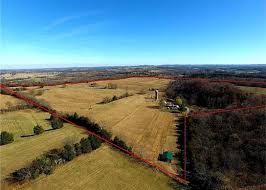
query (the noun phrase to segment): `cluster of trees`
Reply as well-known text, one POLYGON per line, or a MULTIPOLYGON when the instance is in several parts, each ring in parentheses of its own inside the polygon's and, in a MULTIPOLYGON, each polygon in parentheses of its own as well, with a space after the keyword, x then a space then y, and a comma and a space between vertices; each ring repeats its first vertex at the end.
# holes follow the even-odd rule
POLYGON ((265 165, 266 161, 266 138, 265 134, 266 122, 266 114, 265 110, 253 110, 251 111, 246 111, 230 113, 225 113, 217 115, 213 115, 206 117, 192 117, 189 119, 188 126, 189 141, 188 148, 189 152, 188 156, 190 164, 188 168, 191 171, 190 182, 194 189, 233 189, 231 190, 241 187, 263 184, 266 183, 265 175, 266 171, 265 165))
POLYGON ((28 89, 25 87, 16 87, 18 88, 13 88, 14 91, 24 91, 28 89))
POLYGON ((238 88, 231 84, 221 83, 215 83, 199 81, 172 81, 169 85, 166 91, 166 95, 170 98, 175 99, 178 95, 182 98, 186 99, 189 104, 207 108, 225 108, 229 106, 242 106, 251 104, 252 105, 257 104, 261 104, 266 103, 266 96, 257 96, 255 99, 253 94, 248 93, 244 92, 238 88))
POLYGON ((102 104, 106 104, 120 99, 128 97, 133 95, 133 94, 126 92, 125 93, 119 96, 114 95, 113 97, 104 97, 102 101, 103 102, 99 102, 102 104))
POLYGON ((63 122, 60 118, 56 117, 53 115, 51 115, 50 118, 51 123, 51 127, 54 129, 59 129, 63 127, 63 122))
POLYGON ((76 157, 82 154, 89 153, 94 150, 98 149, 101 145, 102 141, 97 138, 93 136, 89 136, 88 138, 82 138, 80 142, 79 143, 71 144, 67 144, 61 149, 55 149, 51 150, 39 157, 32 161, 32 163, 26 167, 22 168, 11 173, 10 175, 13 182, 25 182, 25 181, 38 178, 39 176, 43 174, 48 175, 52 174, 56 167, 56 166, 72 160, 76 157))
MULTIPOLYGON (((232 190, 241 187, 257 185, 266 183, 265 175, 266 171, 265 165, 266 161, 266 138, 265 134, 266 120, 266 110, 250 110, 212 115, 204 117, 194 116, 189 118, 188 122, 187 135, 188 144, 187 155, 188 160, 187 173, 192 189, 199 189, 214 190, 225 189, 232 190)), ((201 107, 217 109, 239 105, 258 105, 265 104, 265 97, 246 93, 231 84, 227 84, 192 81, 175 81, 168 86, 167 93, 168 97, 173 99, 179 97, 186 99, 189 104, 194 104, 201 107)), ((183 131, 181 131, 179 138, 180 147, 183 148, 183 131)), ((181 150, 178 155, 181 159, 184 156, 181 150)))
POLYGON ((7 131, 2 131, 0 137, 0 145, 3 145, 11 143, 14 141, 14 135, 11 133, 5 132, 7 131))
POLYGON ((123 140, 118 137, 114 137, 114 140, 110 139, 112 138, 112 133, 103 128, 96 123, 91 121, 89 118, 82 116, 80 116, 76 113, 72 114, 66 114, 64 117, 73 122, 100 136, 107 140, 108 140, 119 146, 120 146, 125 149, 131 151, 132 149, 131 147, 126 145, 126 144, 123 140))
POLYGON ((0 90, 0 94, 6 95, 10 95, 10 93, 6 91, 1 88, 0 90))
MULTIPOLYGON (((51 114, 49 121, 50 119, 52 129, 59 129, 63 127, 63 121, 59 118, 52 115, 51 114)), ((36 135, 38 135, 44 133, 45 131, 41 125, 37 124, 33 129, 33 133, 36 135)))
POLYGON ((37 125, 33 128, 33 131, 36 136, 37 135, 42 134, 45 130, 41 127, 43 126, 37 125))

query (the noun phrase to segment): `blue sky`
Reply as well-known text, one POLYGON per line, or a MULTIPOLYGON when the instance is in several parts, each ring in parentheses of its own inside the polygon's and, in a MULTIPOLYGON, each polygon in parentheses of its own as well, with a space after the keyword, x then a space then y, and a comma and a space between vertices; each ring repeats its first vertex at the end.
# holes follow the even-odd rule
POLYGON ((266 0, 260 0, 128 0, 1 0, 1 32, 0 60, 2 69, 17 68, 63 67, 78 66, 95 66, 157 64, 266 64, 266 11, 266 0))

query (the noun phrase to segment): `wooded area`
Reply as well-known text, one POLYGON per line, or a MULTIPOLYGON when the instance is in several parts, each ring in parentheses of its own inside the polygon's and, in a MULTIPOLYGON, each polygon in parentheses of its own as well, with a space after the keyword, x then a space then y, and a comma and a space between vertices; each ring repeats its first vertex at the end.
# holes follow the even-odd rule
MULTIPOLYGON (((192 189, 204 189, 208 190, 227 189, 236 189, 241 187, 257 185, 266 183, 265 176, 266 150, 265 152, 266 142, 265 132, 266 124, 266 111, 262 109, 260 110, 249 110, 238 112, 225 113, 203 117, 195 116, 189 117, 187 130, 188 138, 188 164, 187 168, 188 172, 188 176, 192 189)), ((239 89, 231 84, 214 83, 190 81, 174 81, 169 86, 167 90, 167 97, 174 98, 178 96, 185 98, 188 102, 188 104, 211 109, 224 108, 249 105, 258 105, 265 104, 265 96, 260 96, 243 92, 239 89)))

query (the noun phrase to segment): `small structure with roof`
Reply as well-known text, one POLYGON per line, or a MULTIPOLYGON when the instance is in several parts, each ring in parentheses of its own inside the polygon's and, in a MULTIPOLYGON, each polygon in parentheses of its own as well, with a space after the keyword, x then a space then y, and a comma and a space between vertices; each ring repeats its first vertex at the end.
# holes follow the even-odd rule
POLYGON ((159 155, 159 160, 166 162, 171 162, 173 159, 173 153, 170 151, 167 151, 163 152, 163 153, 159 155))

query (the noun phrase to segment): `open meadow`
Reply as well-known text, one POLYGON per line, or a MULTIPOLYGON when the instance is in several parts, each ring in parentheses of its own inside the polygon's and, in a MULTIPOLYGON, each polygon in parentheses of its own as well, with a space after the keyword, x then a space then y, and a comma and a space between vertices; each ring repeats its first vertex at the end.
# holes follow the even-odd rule
POLYGON ((159 172, 151 169, 118 151, 106 145, 105 145, 91 154, 83 155, 64 165, 57 168, 51 176, 43 176, 33 181, 27 183, 21 186, 8 184, 3 180, 14 170, 24 167, 37 157, 43 153, 54 148, 61 148, 67 143, 73 143, 86 136, 81 130, 65 123, 63 128, 55 130, 51 130, 48 119, 50 114, 39 111, 27 109, 0 114, 1 124, 1 129, 15 134, 14 142, 6 145, 0 146, 1 184, 2 189, 44 189, 73 189, 96 189, 173 189, 170 178, 159 172), (44 129, 49 130, 40 135, 21 138, 20 135, 32 134, 32 128, 37 124, 42 125, 44 129))
POLYGON ((55 170, 53 174, 49 176, 44 176, 32 182, 28 183, 18 188, 24 190, 43 190, 43 186, 46 189, 59 190, 63 189, 80 190, 88 190, 86 189, 94 190, 103 189, 114 190, 119 189, 136 190, 140 189, 145 190, 173 190, 174 188, 171 184, 171 179, 158 171, 153 170, 142 164, 137 162, 120 152, 104 144, 101 148, 89 154, 83 155, 55 170))
POLYGON ((86 136, 81 130, 74 127, 69 124, 64 124, 63 128, 56 130, 50 130, 51 126, 47 120, 50 115, 46 113, 34 110, 27 109, 0 114, 0 120, 1 122, 0 127, 1 131, 5 131, 10 132, 14 134, 14 142, 6 145, 0 146, 0 154, 1 178, 2 180, 8 176, 12 172, 16 169, 23 167, 28 164, 34 159, 46 151, 50 150, 54 148, 61 148, 65 144, 69 142, 78 141, 83 137, 86 136), (49 130, 39 135, 35 136, 31 136, 33 133, 33 127, 38 124, 41 125, 45 130, 49 130), (27 137, 21 137, 21 135, 30 135, 27 137))
MULTIPOLYGON (((151 79, 133 79, 117 80, 117 89, 103 89, 102 87, 108 84, 107 81, 97 83, 97 87, 93 87, 89 84, 63 85, 42 88, 43 93, 35 98, 44 100, 49 103, 56 111, 75 113, 89 117, 109 130, 114 134, 125 140, 128 145, 133 147, 133 152, 137 153, 146 158, 163 166, 172 172, 176 172, 176 161, 171 164, 157 161, 159 154, 164 150, 169 150, 175 153, 177 152, 175 118, 174 114, 160 110, 157 102, 153 100, 153 92, 148 88, 158 88, 163 89, 169 81, 165 80, 151 79), (126 92, 132 93, 134 95, 105 104, 98 104, 105 97, 119 96, 126 92)), ((106 145, 92 153, 87 155, 83 155, 64 165, 57 168, 51 176, 44 176, 20 186, 11 186, 1 181, 3 189, 43 189, 44 186, 49 189, 88 189, 88 185, 92 189, 173 189, 170 178, 159 172, 151 169, 141 163, 139 163, 120 152, 106 145), (65 181, 61 183, 53 183, 58 180, 65 181)), ((1 163, 1 179, 6 178, 10 172, 25 166, 38 156, 51 149, 63 147, 67 143, 72 143, 79 140, 86 135, 81 130, 65 123, 63 128, 56 130, 51 130, 50 122, 48 119, 50 115, 46 113, 32 109, 26 109, 0 114, 1 130, 12 132, 15 136, 15 142, 0 147, 1 163), (37 124, 42 125, 46 132, 40 135, 21 138, 21 135, 29 135, 33 134, 32 129, 37 124)), ((31 88, 29 90, 39 90, 39 88, 31 88)), ((111 82, 116 84, 116 80, 111 82)))
MULTIPOLYGON (((90 84, 84 84, 68 85, 63 88, 61 86, 45 87, 46 91, 40 96, 37 97, 49 103, 52 107, 58 111, 71 113, 76 112, 81 115, 86 116, 100 124, 109 130, 114 134, 125 140, 128 145, 133 147, 133 151, 150 160, 156 162, 160 153, 163 151, 169 150, 175 153, 177 152, 176 140, 175 114, 159 110, 158 101, 154 101, 154 92, 148 89, 164 89, 169 82, 169 80, 148 78, 131 78, 119 80, 96 82, 100 86, 104 86, 110 83, 116 84, 118 89, 102 89, 90 87, 90 84), (97 104, 106 96, 118 95, 126 91, 127 91, 135 95, 128 97, 105 104, 97 104)), ((160 162, 160 164, 167 165, 168 169, 175 173, 176 171, 175 164, 171 164, 171 167, 167 164, 160 162)), ((160 96, 164 93, 160 92, 160 96)))
POLYGON ((24 103, 24 101, 17 99, 9 95, 6 95, 0 94, 0 109, 6 109, 10 106, 14 106, 19 104, 24 103))
POLYGON ((242 90, 250 93, 254 93, 260 95, 266 95, 266 88, 259 87, 255 87, 241 86, 237 86, 242 90))

